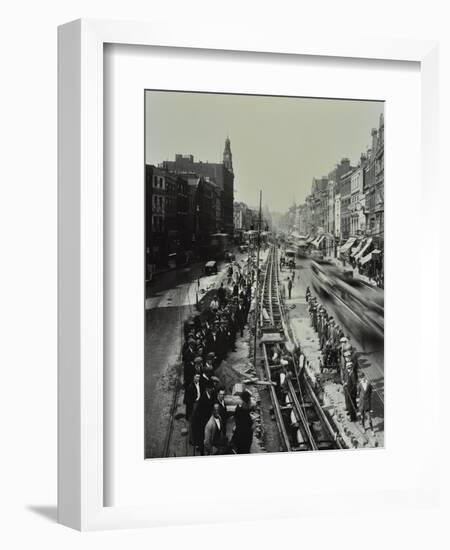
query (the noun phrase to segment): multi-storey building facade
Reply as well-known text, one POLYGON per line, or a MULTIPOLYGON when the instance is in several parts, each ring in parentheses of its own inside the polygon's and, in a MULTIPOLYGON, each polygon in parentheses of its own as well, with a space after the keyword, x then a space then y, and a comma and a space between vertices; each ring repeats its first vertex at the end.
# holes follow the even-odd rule
MULTIPOLYGON (((337 254, 340 246, 348 242, 350 237, 359 238, 358 242, 366 246, 365 251, 370 254, 374 249, 374 257, 370 267, 373 272, 382 273, 384 238, 384 120, 381 114, 378 129, 372 129, 372 145, 366 155, 362 154, 356 167, 352 167, 349 158, 343 158, 325 178, 313 178, 311 193, 306 198, 304 204, 297 207, 298 217, 289 221, 290 227, 300 227, 302 233, 310 235, 313 246, 318 246, 319 240, 325 254, 337 254), (323 235, 323 239, 316 238, 323 235)), ((361 267, 366 265, 368 259, 361 267)))
POLYGON ((298 231, 300 235, 304 236, 308 235, 307 213, 307 208, 306 204, 301 204, 303 205, 298 206, 298 231))
POLYGON ((381 250, 384 246, 384 120, 383 115, 381 115, 378 129, 372 129, 372 145, 369 151, 364 173, 365 216, 366 220, 366 234, 371 237, 376 248, 381 250))
POLYGON ((145 219, 146 241, 146 265, 160 266, 167 265, 170 256, 175 257, 185 245, 188 211, 187 188, 187 181, 181 177, 170 173, 152 165, 146 165, 145 180, 145 192, 146 212, 145 219))
POLYGON ((334 214, 335 220, 334 225, 335 229, 334 232, 335 238, 337 242, 340 242, 341 236, 341 197, 340 193, 336 193, 338 194, 335 194, 334 205, 334 214))
POLYGON ((364 209, 365 201, 363 185, 364 183, 364 172, 365 156, 362 155, 358 166, 354 170, 351 175, 351 188, 350 213, 350 236, 354 237, 361 236, 365 230, 365 220, 364 209))
POLYGON ((341 239, 345 240, 349 238, 350 234, 350 218, 351 214, 350 210, 351 194, 351 178, 353 170, 351 168, 349 171, 341 176, 339 188, 340 188, 340 223, 341 227, 340 232, 341 239))
POLYGON ((234 175, 232 161, 231 145, 229 138, 226 138, 222 163, 215 163, 195 161, 193 155, 184 156, 176 153, 174 161, 163 161, 160 166, 170 172, 180 174, 195 174, 200 177, 207 178, 216 184, 218 190, 216 194, 220 194, 220 214, 216 214, 217 220, 217 230, 226 232, 232 235, 234 227, 233 209, 234 195, 234 175))
POLYGON ((166 211, 166 190, 165 171, 150 165, 146 165, 145 182, 146 220, 145 219, 146 231, 146 265, 162 264, 167 261, 167 240, 165 239, 166 225, 166 221, 165 217, 166 211))

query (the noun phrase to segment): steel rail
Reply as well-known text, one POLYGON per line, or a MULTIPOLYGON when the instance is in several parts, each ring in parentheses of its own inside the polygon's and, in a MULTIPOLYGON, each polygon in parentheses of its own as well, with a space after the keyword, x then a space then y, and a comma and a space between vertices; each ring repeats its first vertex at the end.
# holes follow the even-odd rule
MULTIPOLYGON (((272 246, 268 256, 261 296, 262 307, 269 311, 269 323, 275 327, 276 321, 274 311, 279 313, 280 321, 287 338, 290 342, 289 329, 285 319, 286 314, 283 309, 283 302, 280 296, 278 266, 276 259, 276 247, 272 246)), ((318 446, 310 427, 308 418, 304 411, 306 407, 297 371, 297 366, 293 355, 291 352, 298 386, 297 391, 288 373, 283 368, 286 378, 287 396, 295 417, 299 423, 299 427, 306 437, 308 447, 312 450, 317 450, 318 446)), ((330 442, 336 444, 338 448, 344 448, 321 406, 314 391, 306 378, 304 378, 305 386, 310 402, 320 423, 330 437, 330 442)), ((278 398, 274 386, 269 386, 276 419, 284 445, 287 450, 292 449, 278 398)), ((272 381, 266 346, 263 344, 265 369, 268 380, 272 381)), ((262 327, 265 322, 262 318, 262 327)))
MULTIPOLYGON (((269 387, 272 401, 274 409, 275 416, 278 427, 282 440, 283 445, 286 451, 291 451, 292 449, 281 410, 280 404, 276 394, 275 388, 271 384, 269 387)), ((266 344, 263 344, 264 361, 267 379, 271 382, 271 376, 269 364, 267 355, 266 344)))

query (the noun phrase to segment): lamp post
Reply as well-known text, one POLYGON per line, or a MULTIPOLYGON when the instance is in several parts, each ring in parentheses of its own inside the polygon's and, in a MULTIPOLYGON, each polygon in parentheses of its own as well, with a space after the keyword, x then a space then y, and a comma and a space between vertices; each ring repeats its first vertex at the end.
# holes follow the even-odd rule
POLYGON ((254 340, 253 361, 253 365, 256 369, 256 357, 257 335, 258 312, 259 288, 259 272, 260 250, 261 219, 262 194, 262 190, 260 190, 259 218, 258 224, 257 247, 256 279, 255 300, 255 311, 254 334, 254 340))

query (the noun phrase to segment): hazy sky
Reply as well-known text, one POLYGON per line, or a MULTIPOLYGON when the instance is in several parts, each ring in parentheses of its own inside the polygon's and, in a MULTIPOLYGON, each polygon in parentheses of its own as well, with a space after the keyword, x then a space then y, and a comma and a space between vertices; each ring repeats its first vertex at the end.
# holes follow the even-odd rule
POLYGON ((379 115, 383 112, 384 103, 380 102, 215 94, 147 91, 146 96, 146 163, 157 164, 165 160, 173 160, 176 153, 194 155, 195 160, 221 162, 226 136, 230 136, 235 178, 235 200, 242 201, 251 206, 257 206, 260 188, 263 192, 263 204, 268 205, 271 211, 285 211, 295 198, 297 203, 302 202, 311 189, 312 178, 327 175, 342 157, 349 157, 352 163, 357 163, 361 154, 371 145, 370 129, 378 126, 379 115))

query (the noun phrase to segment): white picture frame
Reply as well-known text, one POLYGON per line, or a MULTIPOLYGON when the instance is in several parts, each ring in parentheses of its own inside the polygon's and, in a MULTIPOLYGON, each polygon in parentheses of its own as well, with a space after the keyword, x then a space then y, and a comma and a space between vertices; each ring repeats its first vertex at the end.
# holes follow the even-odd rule
MULTIPOLYGON (((438 116, 438 44, 432 41, 363 40, 305 35, 296 36, 237 28, 231 37, 228 29, 213 26, 198 33, 184 27, 182 21, 172 21, 170 27, 157 23, 78 20, 60 27, 58 34, 58 164, 58 271, 59 298, 58 315, 58 518, 60 523, 81 530, 141 527, 187 522, 173 510, 158 509, 157 502, 151 506, 103 506, 105 493, 103 447, 104 408, 103 391, 104 358, 103 341, 104 290, 103 113, 103 57, 105 44, 120 44, 283 54, 415 62, 420 64, 422 95, 421 103, 422 175, 423 196, 432 197, 437 188, 438 116)), ((390 495, 390 506, 436 502, 439 480, 437 471, 430 471, 417 486, 390 495)), ((310 513, 311 500, 308 504, 299 499, 295 507, 287 497, 285 503, 279 506, 276 515, 297 516, 310 513)), ((255 519, 263 516, 256 506, 242 505, 226 519, 255 519)), ((437 376, 437 350, 428 353, 431 374, 437 376)), ((433 209, 424 209, 423 216, 432 225, 433 209)), ((428 253, 429 261, 438 260, 436 247, 428 253)), ((321 494, 318 490, 316 508, 320 511, 321 494)), ((436 385, 433 390, 436 403, 439 389, 436 385)), ((437 228, 434 237, 438 243, 437 228)))

